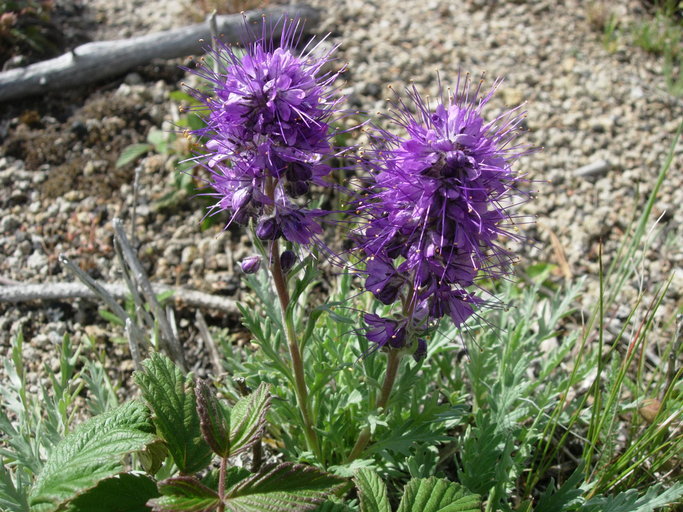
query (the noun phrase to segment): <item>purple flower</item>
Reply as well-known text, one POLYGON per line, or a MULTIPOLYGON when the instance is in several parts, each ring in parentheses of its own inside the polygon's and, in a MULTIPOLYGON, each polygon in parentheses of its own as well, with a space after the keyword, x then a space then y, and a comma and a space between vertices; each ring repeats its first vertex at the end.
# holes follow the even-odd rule
POLYGON ((230 222, 246 223, 251 219, 260 219, 260 238, 273 240, 281 236, 294 242, 308 245, 320 231, 319 216, 307 209, 304 197, 312 184, 326 185, 325 177, 331 170, 324 160, 334 153, 329 140, 336 134, 329 128, 333 116, 339 112, 333 84, 339 72, 324 71, 333 50, 325 51, 311 41, 300 53, 295 47, 302 38, 301 21, 284 18, 273 26, 264 19, 260 39, 246 44, 244 54, 222 44, 210 54, 218 69, 206 65, 194 72, 211 84, 212 90, 206 93, 193 89, 189 90, 200 102, 206 127, 192 132, 205 142, 205 153, 195 158, 211 173, 209 184, 215 191, 208 193, 218 199, 211 211, 230 211, 230 222), (277 28, 281 33, 278 39, 273 34, 277 28))
POLYGON ((370 291, 383 303, 388 305, 394 302, 397 298, 404 280, 398 273, 388 258, 384 258, 379 256, 369 258, 366 264, 366 276, 365 288, 370 291))
MULTIPOLYGON (((410 332, 418 338, 423 333, 413 318, 417 310, 427 312, 428 319, 438 319, 448 314, 456 325, 462 325, 483 302, 468 291, 478 276, 489 278, 507 274, 512 257, 498 242, 500 236, 515 237, 509 232, 513 222, 507 205, 521 201, 514 198, 520 178, 511 168, 513 160, 535 149, 515 144, 524 115, 518 106, 486 123, 481 112, 498 86, 498 80, 487 94, 481 95, 481 83, 473 91, 468 77, 458 81, 455 92, 448 102, 442 101, 432 109, 413 87, 408 93, 414 107, 411 112, 400 99, 388 119, 406 135, 399 136, 380 128, 373 129, 372 176, 374 181, 360 208, 366 220, 359 233, 360 247, 366 255, 365 287, 387 306, 402 297, 402 313, 411 326, 410 332)), ((418 342, 415 356, 421 358, 425 352, 418 342)))
POLYGON ((244 258, 240 264, 242 271, 246 274, 251 274, 255 273, 259 270, 261 263, 261 256, 251 256, 244 258))
POLYGON ((379 348, 383 347, 388 344, 394 348, 401 348, 405 345, 406 337, 406 329, 405 322, 401 322, 381 317, 374 314, 365 314, 364 319, 368 327, 366 331, 366 336, 369 341, 377 344, 379 348))

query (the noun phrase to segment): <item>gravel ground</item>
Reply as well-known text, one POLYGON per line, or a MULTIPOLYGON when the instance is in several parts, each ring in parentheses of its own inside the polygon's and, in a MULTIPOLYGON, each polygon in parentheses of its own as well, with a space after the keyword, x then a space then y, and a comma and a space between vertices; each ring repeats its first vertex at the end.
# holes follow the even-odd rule
MULTIPOLYGON (((641 210, 683 115, 683 103, 663 90, 662 60, 621 42, 609 53, 591 23, 595 17, 583 1, 387 0, 311 0, 323 12, 316 33, 331 33, 330 41, 341 44, 338 56, 350 66, 341 85, 351 107, 368 111, 385 110, 388 85, 399 91, 411 80, 424 92, 435 95, 437 71, 444 84, 454 83, 459 69, 477 76, 485 70, 489 84, 496 75, 506 78, 488 111, 492 115, 504 106, 527 101, 527 141, 544 149, 518 163, 527 172, 537 193, 523 211, 537 217, 537 224, 520 226, 530 240, 522 249, 524 266, 540 260, 558 263, 559 277, 588 275, 589 289, 582 304, 588 309, 595 300, 600 239, 608 262, 632 217, 641 210), (577 170, 603 160, 609 164, 588 177, 577 170)), ((96 278, 114 282, 122 278, 113 258, 112 219, 118 215, 131 222, 133 167, 116 170, 113 164, 123 146, 144 140, 151 127, 170 128, 177 106, 168 97, 184 77, 176 62, 157 62, 107 83, 20 102, 3 109, 0 132, 4 140, 0 156, 0 276, 4 284, 71 280, 56 258, 64 252, 96 278)), ((240 293, 239 278, 233 274, 233 262, 245 255, 239 231, 222 232, 220 225, 201 232, 202 208, 195 199, 180 197, 161 208, 158 202, 173 190, 174 171, 163 156, 145 157, 139 164, 141 182, 135 230, 142 260, 153 281, 182 285, 229 297, 240 293)), ((641 289, 650 294, 674 272, 660 315, 664 321, 682 307, 683 275, 683 189, 680 146, 654 212, 660 234, 656 237, 636 278, 625 288, 619 303, 630 305, 641 289)), ((10 340, 21 327, 30 343, 26 360, 37 370, 66 332, 77 340, 86 335, 109 342, 116 330, 98 320, 92 303, 67 301, 55 303, 0 304, 0 347, 5 353, 10 340)), ((69 26, 91 40, 121 38, 194 22, 200 11, 186 0, 91 0, 82 4, 55 1, 58 6, 79 7, 69 26)), ((613 8, 625 24, 645 15, 640 1, 626 1, 613 8)), ((196 344, 192 313, 180 316, 180 335, 188 346, 196 344)), ((209 321, 228 328, 235 322, 215 315, 209 321)), ((670 339, 672 326, 657 331, 662 340, 670 339)), ((617 321, 626 317, 627 307, 615 313, 617 321)))

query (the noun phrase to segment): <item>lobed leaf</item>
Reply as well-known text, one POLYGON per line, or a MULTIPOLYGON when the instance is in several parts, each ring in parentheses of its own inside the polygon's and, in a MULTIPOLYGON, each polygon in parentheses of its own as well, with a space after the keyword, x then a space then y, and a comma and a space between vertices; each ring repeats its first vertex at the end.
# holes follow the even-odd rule
POLYGON ((321 505, 329 495, 344 485, 345 480, 321 471, 314 467, 291 463, 283 463, 278 465, 267 468, 227 489, 225 501, 226 510, 234 512, 273 512, 312 511, 321 505))
POLYGON ((8 469, 2 463, 2 459, 0 459, 0 510, 11 512, 28 512, 29 509, 27 497, 25 493, 26 491, 19 486, 16 486, 8 469))
POLYGON ((662 491, 660 486, 657 485, 650 487, 644 495, 640 496, 637 490, 631 489, 613 496, 605 497, 595 497, 586 502, 579 510, 581 512, 652 512, 659 508, 672 505, 680 500, 683 495, 683 483, 679 482, 662 491))
POLYGON ((157 353, 153 353, 150 358, 143 362, 144 370, 135 373, 135 380, 141 390, 143 396, 154 414, 154 420, 158 433, 166 442, 170 453, 176 465, 183 474, 194 473, 206 467, 212 458, 211 450, 202 437, 191 376, 187 378, 183 373, 170 359, 157 353))
POLYGON ((69 435, 64 438, 51 452, 36 480, 30 498, 31 511, 39 512, 56 510, 60 505, 77 495, 97 485, 99 481, 114 475, 122 470, 122 459, 126 454, 142 450, 156 439, 148 410, 140 401, 132 400, 106 413, 95 417, 81 425, 69 435))
POLYGON ((357 471, 354 478, 354 482, 358 489, 358 493, 360 498, 361 512, 391 512, 390 504, 388 499, 386 486, 380 477, 372 470, 364 468, 357 471))
POLYGON ((409 481, 404 490, 404 494, 397 512, 480 512, 481 501, 479 495, 471 494, 459 484, 435 477, 431 477, 427 479, 413 479, 409 481))

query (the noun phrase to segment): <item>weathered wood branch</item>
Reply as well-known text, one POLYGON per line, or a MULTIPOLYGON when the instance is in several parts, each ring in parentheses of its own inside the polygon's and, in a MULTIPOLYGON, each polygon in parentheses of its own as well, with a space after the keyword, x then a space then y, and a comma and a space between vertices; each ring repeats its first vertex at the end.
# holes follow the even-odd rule
MULTIPOLYGON (((67 87, 79 86, 123 73, 132 68, 147 63, 156 58, 167 59, 199 54, 210 43, 211 33, 208 21, 181 28, 120 40, 93 42, 82 45, 63 55, 22 68, 18 68, 0 73, 0 102, 6 101, 67 87)), ((259 11, 251 11, 244 13, 248 23, 259 23, 263 15, 274 22, 283 16, 299 18, 305 21, 307 30, 319 20, 319 13, 307 4, 285 7, 274 7, 259 11)), ((242 14, 216 16, 218 33, 225 42, 234 43, 242 41, 245 37, 245 26, 242 14)), ((275 36, 280 28, 283 24, 277 24, 275 36)))
MULTIPOLYGON (((36 300, 48 301, 81 298, 92 299, 100 302, 99 297, 85 285, 78 283, 54 282, 56 283, 25 284, 8 286, 0 286, 0 302, 8 302, 15 303, 36 300)), ((170 291, 174 292, 172 298, 178 306, 184 305, 234 314, 240 313, 234 300, 226 297, 212 295, 194 290, 160 284, 153 284, 152 289, 156 295, 170 291)), ((127 298, 130 294, 128 287, 122 283, 107 284, 99 283, 103 288, 116 299, 121 300, 127 298)))

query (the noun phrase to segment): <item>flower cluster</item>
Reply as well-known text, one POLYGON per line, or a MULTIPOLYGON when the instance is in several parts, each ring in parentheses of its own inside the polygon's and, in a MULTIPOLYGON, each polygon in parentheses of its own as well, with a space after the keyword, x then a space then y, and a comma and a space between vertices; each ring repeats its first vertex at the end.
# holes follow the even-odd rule
POLYGON ((339 110, 332 83, 339 73, 324 71, 332 50, 326 52, 311 42, 299 53, 295 48, 302 35, 301 23, 297 20, 282 19, 275 28, 264 20, 260 38, 248 44, 242 52, 220 44, 217 50, 210 52, 210 62, 194 72, 213 85, 209 95, 194 89, 189 90, 203 104, 205 127, 193 133, 205 141, 206 153, 196 158, 211 172, 210 185, 217 200, 211 212, 230 211, 230 222, 245 224, 251 220, 255 223, 257 236, 264 240, 275 240, 281 237, 298 244, 309 244, 322 232, 319 220, 322 212, 306 208, 305 196, 312 184, 326 185, 324 178, 331 170, 324 160, 332 153, 330 119, 339 110), (276 27, 282 31, 278 42, 274 41, 272 34, 276 27))
POLYGON ((379 128, 374 130, 374 190, 363 202, 362 210, 367 217, 360 239, 366 257, 366 288, 387 306, 400 299, 403 307, 395 319, 366 314, 367 338, 379 345, 400 348, 408 344, 420 355, 424 354, 423 338, 428 322, 449 315, 456 325, 462 325, 482 301, 468 290, 478 275, 492 277, 504 274, 509 267, 510 255, 496 242, 500 235, 510 235, 511 218, 506 209, 519 178, 511 169, 511 161, 530 150, 514 144, 523 116, 518 107, 486 123, 482 116, 482 110, 494 93, 498 83, 487 94, 480 96, 481 83, 470 95, 471 81, 467 78, 459 83, 448 105, 441 102, 432 110, 413 87, 409 92, 416 113, 411 112, 404 103, 398 103, 390 119, 407 135, 398 136, 379 128))

